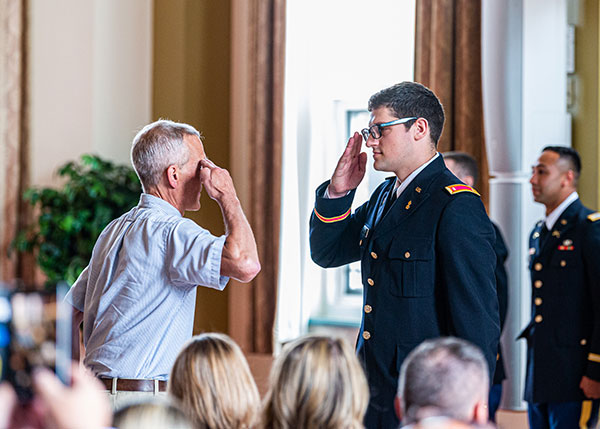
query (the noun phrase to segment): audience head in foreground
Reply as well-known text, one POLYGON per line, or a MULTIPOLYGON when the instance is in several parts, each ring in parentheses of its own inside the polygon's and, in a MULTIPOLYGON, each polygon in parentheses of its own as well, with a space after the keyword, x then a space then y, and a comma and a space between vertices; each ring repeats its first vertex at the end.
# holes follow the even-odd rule
POLYGON ((465 422, 486 423, 488 418, 487 404, 489 383, 488 365, 482 353, 478 348, 467 341, 452 337, 446 337, 425 341, 411 352, 401 367, 397 399, 397 409, 403 424, 416 423, 428 418, 439 417, 446 417, 465 422))
POLYGON ((182 409, 186 412, 196 428, 218 429, 233 428, 248 428, 256 424, 259 412, 260 402, 258 391, 247 362, 239 346, 227 335, 216 333, 207 333, 192 338, 179 354, 174 364, 169 383, 169 393, 180 402, 182 409))
POLYGON ((153 402, 147 402, 130 405, 122 409, 115 413, 113 421, 113 427, 119 429, 135 429, 158 428, 181 429, 191 429, 194 427, 187 418, 184 412, 175 406, 165 401, 155 401, 153 402))
POLYGON ((354 352, 344 340, 321 336, 308 336, 296 340, 285 346, 282 352, 275 360, 270 379, 270 388, 264 403, 262 427, 270 429, 313 428, 340 428, 347 429, 363 427, 363 420, 368 403, 368 389, 364 372, 354 352))

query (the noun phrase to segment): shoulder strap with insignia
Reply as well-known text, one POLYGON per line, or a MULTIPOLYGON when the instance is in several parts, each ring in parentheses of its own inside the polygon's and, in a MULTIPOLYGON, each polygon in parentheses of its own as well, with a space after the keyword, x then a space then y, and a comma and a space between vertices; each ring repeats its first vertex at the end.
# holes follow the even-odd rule
POLYGON ((454 185, 446 186, 445 189, 450 193, 448 194, 452 195, 463 192, 468 192, 476 194, 477 196, 481 195, 473 188, 464 184, 456 184, 454 185))
POLYGON ((596 212, 587 216, 587 219, 592 222, 596 222, 596 221, 600 220, 600 212, 596 212))

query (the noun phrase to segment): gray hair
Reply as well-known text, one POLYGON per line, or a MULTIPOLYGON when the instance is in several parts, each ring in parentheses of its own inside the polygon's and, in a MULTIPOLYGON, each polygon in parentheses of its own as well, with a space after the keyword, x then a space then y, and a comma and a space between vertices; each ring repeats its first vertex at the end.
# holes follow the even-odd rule
POLYGON ((161 119, 142 128, 133 139, 131 154, 131 161, 145 192, 150 188, 156 186, 160 181, 161 176, 169 165, 176 165, 181 168, 189 159, 189 149, 183 140, 185 135, 194 135, 201 139, 200 133, 193 127, 187 124, 179 123, 168 120, 161 119))
POLYGON ((447 337, 424 341, 408 355, 401 368, 398 390, 398 396, 401 402, 403 413, 403 423, 413 423, 431 413, 440 416, 444 416, 463 421, 470 421, 472 417, 472 412, 477 402, 487 399, 489 388, 488 366, 481 350, 472 344, 464 340, 452 337, 447 337))

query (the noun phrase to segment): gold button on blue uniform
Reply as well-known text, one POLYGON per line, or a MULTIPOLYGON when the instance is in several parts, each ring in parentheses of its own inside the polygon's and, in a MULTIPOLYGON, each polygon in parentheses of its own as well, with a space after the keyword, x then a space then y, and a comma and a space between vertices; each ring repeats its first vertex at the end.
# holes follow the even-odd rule
POLYGON ((364 306, 364 312, 368 314, 369 313, 371 313, 372 309, 372 307, 368 304, 364 306))
POLYGON ((365 340, 369 340, 371 336, 370 332, 368 331, 364 331, 362 335, 365 340))
POLYGON ((540 271, 541 271, 543 267, 541 263, 540 264, 539 262, 534 265, 534 270, 539 272, 540 271))
POLYGON ((542 322, 543 318, 542 315, 537 315, 535 318, 535 322, 538 323, 542 322))
POLYGON ((370 286, 373 286, 375 283, 373 279, 369 278, 368 277, 367 282, 370 286))
POLYGON ((378 257, 378 256, 375 252, 371 252, 371 255, 373 259, 377 259, 378 257))

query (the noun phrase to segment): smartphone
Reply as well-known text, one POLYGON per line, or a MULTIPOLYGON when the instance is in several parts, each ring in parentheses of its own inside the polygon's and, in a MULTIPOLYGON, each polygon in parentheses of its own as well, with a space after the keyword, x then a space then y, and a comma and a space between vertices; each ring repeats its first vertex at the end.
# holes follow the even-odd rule
POLYGON ((59 379, 65 384, 70 385, 71 347, 71 306, 63 300, 68 290, 68 285, 61 283, 56 287, 56 293, 32 291, 22 287, 12 290, 7 287, 0 287, 0 367, 3 379, 8 380, 13 386, 21 402, 27 402, 33 398, 33 387, 32 372, 38 367, 46 367, 54 371, 59 379))

